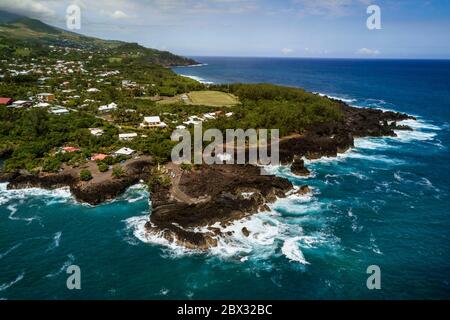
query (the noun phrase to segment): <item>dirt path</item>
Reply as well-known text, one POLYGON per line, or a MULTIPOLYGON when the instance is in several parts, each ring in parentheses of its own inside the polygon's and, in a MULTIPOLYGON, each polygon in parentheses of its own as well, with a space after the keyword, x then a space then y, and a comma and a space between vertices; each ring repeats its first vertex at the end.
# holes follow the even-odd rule
POLYGON ((202 202, 209 201, 209 197, 207 198, 195 198, 188 195, 182 191, 179 187, 183 172, 182 171, 179 166, 173 163, 170 163, 165 166, 169 171, 169 175, 172 181, 172 184, 170 192, 173 198, 180 202, 186 203, 190 205, 193 204, 197 204, 202 202))

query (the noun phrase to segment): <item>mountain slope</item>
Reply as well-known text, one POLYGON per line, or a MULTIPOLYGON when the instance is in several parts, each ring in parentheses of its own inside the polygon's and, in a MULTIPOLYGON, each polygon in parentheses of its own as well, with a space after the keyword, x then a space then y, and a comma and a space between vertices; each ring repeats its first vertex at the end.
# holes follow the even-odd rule
POLYGON ((116 50, 121 54, 128 54, 127 50, 132 49, 135 56, 137 54, 150 63, 158 64, 166 66, 185 65, 196 64, 194 60, 175 55, 169 52, 146 48, 135 43, 129 43, 121 41, 105 40, 86 36, 48 25, 39 20, 28 18, 0 10, 0 43, 3 45, 10 43, 16 45, 20 44, 41 45, 51 45, 93 50, 102 50, 109 49, 116 50))

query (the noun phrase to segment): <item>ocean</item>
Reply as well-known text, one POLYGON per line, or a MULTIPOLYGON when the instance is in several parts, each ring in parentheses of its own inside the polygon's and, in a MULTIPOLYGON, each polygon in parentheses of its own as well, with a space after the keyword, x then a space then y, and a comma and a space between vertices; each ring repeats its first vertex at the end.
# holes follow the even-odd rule
POLYGON ((318 299, 450 299, 450 189, 450 61, 404 60, 346 60, 194 57, 202 66, 175 68, 176 72, 208 83, 263 82, 302 87, 307 90, 341 99, 355 106, 380 108, 405 112, 417 117, 417 121, 407 121, 415 130, 411 132, 399 132, 398 137, 357 139, 355 148, 339 157, 307 162, 312 175, 306 178, 293 177, 288 168, 279 167, 269 168, 277 175, 288 178, 297 186, 309 184, 314 192, 307 196, 290 196, 273 204, 270 211, 236 223, 228 228, 240 231, 244 225, 252 232, 248 239, 239 232, 232 238, 221 240, 218 247, 207 253, 192 252, 166 243, 159 238, 147 238, 142 230, 151 208, 151 198, 144 186, 134 186, 115 201, 94 207, 77 203, 66 188, 53 191, 35 189, 8 191, 5 184, 0 184, 0 299, 318 299), (372 265, 379 266, 381 273, 381 290, 369 290, 366 285, 367 268, 372 265), (78 265, 81 270, 81 290, 67 290, 68 265, 78 265))

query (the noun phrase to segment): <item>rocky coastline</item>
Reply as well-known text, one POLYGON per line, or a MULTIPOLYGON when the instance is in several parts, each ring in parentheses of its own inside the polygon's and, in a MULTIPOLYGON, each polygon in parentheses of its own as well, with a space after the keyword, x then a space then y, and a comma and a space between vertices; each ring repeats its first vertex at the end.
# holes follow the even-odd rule
MULTIPOLYGON (((293 186, 288 180, 271 175, 261 175, 261 168, 250 165, 203 165, 186 172, 174 164, 168 164, 161 174, 166 178, 166 182, 162 184, 163 179, 158 179, 150 186, 152 210, 149 220, 144 227, 149 234, 155 234, 190 249, 206 250, 217 245, 218 237, 223 236, 220 226, 225 226, 235 221, 269 209, 268 205, 292 192, 293 186)), ((318 159, 322 157, 334 157, 352 148, 356 137, 396 136, 395 130, 413 130, 409 127, 396 124, 400 121, 414 118, 405 114, 374 109, 354 108, 340 101, 343 112, 342 121, 311 126, 306 131, 287 139, 280 140, 280 162, 284 165, 290 165, 293 173, 300 176, 310 175, 303 159, 318 159)), ((110 178, 99 181, 82 182, 79 178, 79 170, 64 170, 60 173, 35 175, 24 172, 16 172, 0 175, 0 181, 8 182, 7 189, 20 189, 33 187, 52 189, 68 186, 77 200, 94 205, 113 199, 121 194, 130 186, 142 180, 147 181, 155 174, 155 164, 148 160, 132 160, 124 166, 126 173, 123 178, 117 179, 110 178)), ((302 186, 298 192, 304 194, 310 192, 308 186, 302 186)), ((249 237, 250 231, 244 228, 241 233, 249 237)))
POLYGON ((9 190, 33 188, 39 188, 51 190, 65 187, 69 187, 72 194, 78 201, 92 205, 97 205, 107 201, 112 200, 123 193, 129 187, 148 177, 149 168, 153 165, 151 161, 145 160, 139 161, 131 161, 124 166, 125 172, 124 177, 116 179, 112 178, 106 179, 99 181, 95 180, 84 182, 79 179, 79 169, 64 170, 59 173, 48 173, 32 174, 22 171, 0 174, 0 182, 8 182, 7 189, 9 190))
MULTIPOLYGON (((193 171, 170 170, 169 174, 178 178, 172 180, 172 185, 155 184, 151 189, 152 212, 146 226, 147 232, 161 236, 170 242, 174 242, 186 248, 204 250, 217 245, 218 237, 223 236, 221 229, 213 226, 225 226, 233 221, 241 219, 256 213, 269 210, 268 204, 275 202, 277 198, 284 198, 288 192, 292 192, 293 187, 289 180, 269 175, 260 175, 260 168, 249 165, 216 165, 205 166, 193 171)), ((396 122, 414 118, 405 114, 374 109, 353 108, 341 102, 344 115, 341 122, 322 124, 309 128, 305 133, 280 141, 280 160, 283 165, 291 165, 291 171, 298 176, 309 176, 309 171, 305 166, 303 158, 310 159, 318 159, 324 157, 334 157, 352 148, 356 137, 367 137, 396 136, 395 130, 413 130, 406 126, 399 126, 396 122)), ((302 195, 312 192, 308 186, 302 186, 297 192, 302 195)), ((250 231, 243 227, 243 236, 250 236, 250 231)))

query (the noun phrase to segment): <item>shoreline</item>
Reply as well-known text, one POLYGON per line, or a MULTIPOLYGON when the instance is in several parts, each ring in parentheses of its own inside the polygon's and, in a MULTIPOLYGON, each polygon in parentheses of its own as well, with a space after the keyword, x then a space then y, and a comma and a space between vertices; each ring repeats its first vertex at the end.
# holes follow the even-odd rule
MULTIPOLYGON (((34 175, 17 172, 0 177, 0 181, 8 181, 7 189, 20 189, 34 187, 52 189, 68 186, 76 200, 96 205, 116 198, 131 186, 141 181, 155 180, 149 187, 152 208, 150 218, 145 227, 148 234, 159 235, 168 241, 187 248, 205 251, 217 246, 222 230, 210 227, 218 223, 223 229, 235 221, 270 210, 269 205, 281 198, 285 198, 295 187, 286 179, 274 175, 260 176, 260 167, 248 165, 204 165, 193 171, 184 171, 170 163, 165 166, 161 172, 154 172, 155 167, 150 159, 132 159, 125 165, 127 176, 119 179, 107 178, 85 183, 80 181, 73 169, 67 169, 60 173, 34 175), (199 228, 207 228, 202 232, 196 231, 199 228), (210 182, 205 186, 204 181, 210 182)), ((344 114, 343 121, 313 125, 302 135, 294 135, 280 141, 280 163, 289 167, 292 173, 299 176, 307 176, 311 173, 305 166, 305 160, 312 161, 326 157, 335 158, 353 148, 356 137, 375 137, 396 136, 395 130, 412 130, 410 127, 396 124, 402 121, 416 118, 401 113, 376 109, 351 107, 343 101, 335 100, 340 104, 344 114)), ((308 186, 303 186, 298 192, 303 196, 310 191, 308 186)), ((241 233, 249 235, 248 230, 242 229, 241 233)))

